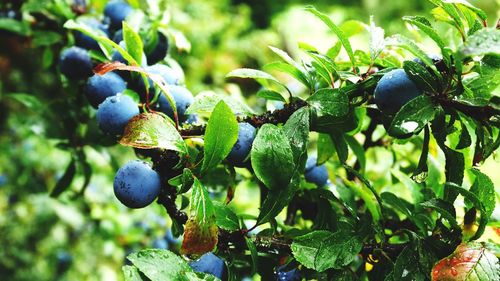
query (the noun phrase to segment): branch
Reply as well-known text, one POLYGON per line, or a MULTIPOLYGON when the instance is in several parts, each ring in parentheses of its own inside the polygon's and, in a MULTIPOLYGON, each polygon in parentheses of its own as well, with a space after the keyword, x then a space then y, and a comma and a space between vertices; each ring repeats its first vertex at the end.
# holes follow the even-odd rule
POLYGON ((477 106, 468 104, 458 101, 454 100, 442 99, 438 99, 438 102, 442 105, 450 107, 462 112, 467 115, 477 120, 482 121, 488 121, 490 118, 495 116, 500 117, 500 110, 493 107, 489 105, 483 106, 477 106))
MULTIPOLYGON (((255 115, 242 118, 238 116, 238 122, 245 122, 249 123, 255 127, 258 128, 267 123, 276 125, 278 124, 285 123, 294 112, 308 104, 305 101, 300 99, 296 99, 292 102, 284 105, 284 108, 282 109, 272 111, 268 111, 260 115, 255 115)), ((184 137, 195 136, 200 136, 204 135, 206 127, 205 125, 197 125, 189 128, 180 130, 180 134, 184 137)))

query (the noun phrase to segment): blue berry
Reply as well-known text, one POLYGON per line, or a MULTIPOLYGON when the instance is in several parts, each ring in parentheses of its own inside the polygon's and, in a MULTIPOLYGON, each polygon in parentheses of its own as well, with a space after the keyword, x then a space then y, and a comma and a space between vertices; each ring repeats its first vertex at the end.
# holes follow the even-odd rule
POLYGON ((127 17, 127 16, 133 12, 133 8, 127 3, 125 1, 119 0, 113 0, 109 2, 105 5, 104 11, 104 15, 108 18, 110 23, 110 27, 114 29, 120 28, 122 25, 122 21, 124 21, 127 17))
POLYGON ((121 203, 130 208, 142 208, 152 203, 157 197, 159 193, 161 185, 161 180, 159 174, 155 171, 145 162, 138 160, 134 160, 127 163, 119 169, 115 176, 113 187, 114 187, 114 194, 121 203))
POLYGON ((97 108, 99 104, 103 102, 107 97, 115 95, 122 92, 126 89, 126 84, 124 80, 117 74, 113 72, 108 72, 107 74, 101 75, 96 74, 89 78, 87 82, 85 90, 85 94, 90 104, 95 108, 97 108))
MULTIPOLYGON (((194 98, 192 94, 187 88, 181 86, 171 85, 168 88, 172 97, 175 101, 178 116, 181 121, 187 120, 186 119, 185 113, 187 109, 193 102, 194 98)), ((173 118, 173 110, 166 96, 161 91, 158 101, 160 111, 166 114, 171 118, 173 118)))
POLYGON ((99 127, 102 131, 108 134, 113 135, 121 135, 130 119, 139 114, 139 109, 136 103, 130 97, 125 95, 117 94, 117 95, 106 98, 104 102, 99 105, 96 116, 99 127))
MULTIPOLYGON (((75 44, 76 46, 84 48, 88 50, 92 49, 95 50, 100 50, 100 48, 98 42, 91 37, 81 32, 76 30, 75 32, 74 30, 75 44)), ((82 22, 91 28, 95 30, 101 30, 105 35, 109 37, 109 32, 106 26, 95 19, 93 18, 85 18, 82 22)))
POLYGON ((283 265, 276 270, 276 280, 279 281, 299 281, 302 279, 299 272, 297 268, 293 268, 292 270, 286 271, 285 266, 286 265, 283 265))
POLYGON ((0 176, 0 186, 6 185, 8 183, 8 179, 7 175, 3 174, 1 175, 0 176))
MULTIPOLYGON (((443 59, 442 58, 440 55, 434 54, 428 54, 428 57, 433 61, 431 62, 435 63, 439 61, 443 59)), ((417 57, 413 59, 413 61, 422 65, 422 66, 426 66, 426 64, 419 58, 417 57)))
POLYGON ((227 275, 227 270, 224 261, 218 257, 214 254, 210 252, 203 255, 198 260, 188 263, 194 271, 197 272, 210 274, 222 280, 223 280, 223 276, 227 275))
POLYGON ((164 59, 167 54, 169 46, 169 42, 167 37, 162 33, 158 32, 157 40, 156 44, 153 49, 149 52, 147 54, 147 59, 149 63, 153 65, 160 61, 164 59))
POLYGON ((238 138, 230 153, 226 158, 231 165, 239 167, 243 167, 246 159, 249 154, 254 140, 256 135, 256 129, 251 124, 244 122, 238 124, 238 138))
POLYGON ((317 158, 315 157, 309 157, 306 163, 305 174, 304 174, 306 181, 316 184, 319 187, 325 186, 328 180, 328 173, 327 169, 325 165, 317 165, 317 158))
MULTIPOLYGON (((180 85, 182 80, 182 76, 178 74, 175 70, 165 65, 161 64, 157 64, 150 66, 146 67, 145 70, 147 73, 152 74, 159 75, 167 85, 180 85)), ((137 82, 137 91, 142 94, 145 94, 146 88, 142 79, 143 78, 139 78, 137 82)), ((154 84, 152 80, 148 78, 150 98, 155 92, 154 84)))
POLYGON ((62 51, 59 62, 61 73, 70 79, 84 79, 92 75, 92 67, 93 67, 91 58, 86 49, 78 47, 72 47, 62 51))
POLYGON ((379 109, 383 112, 390 115, 397 113, 406 103, 420 95, 422 93, 417 86, 407 75, 403 69, 396 69, 385 74, 378 83, 375 89, 374 96, 375 102, 379 109))

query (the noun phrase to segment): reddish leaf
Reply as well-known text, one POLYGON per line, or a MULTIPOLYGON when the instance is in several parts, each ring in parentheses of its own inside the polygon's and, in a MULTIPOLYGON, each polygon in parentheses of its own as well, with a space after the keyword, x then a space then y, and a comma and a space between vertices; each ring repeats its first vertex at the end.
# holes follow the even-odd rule
POLYGON ((500 276, 500 266, 496 257, 496 256, 487 250, 479 243, 462 243, 457 248, 454 253, 435 264, 432 270, 432 281, 454 281, 459 280, 463 281, 486 280, 499 280, 500 276))
POLYGON ((190 254, 201 255, 205 253, 209 252, 213 250, 217 244, 218 240, 218 229, 216 223, 205 225, 197 221, 195 217, 191 217, 187 222, 185 226, 184 232, 184 236, 182 244, 181 251, 184 254, 190 254))

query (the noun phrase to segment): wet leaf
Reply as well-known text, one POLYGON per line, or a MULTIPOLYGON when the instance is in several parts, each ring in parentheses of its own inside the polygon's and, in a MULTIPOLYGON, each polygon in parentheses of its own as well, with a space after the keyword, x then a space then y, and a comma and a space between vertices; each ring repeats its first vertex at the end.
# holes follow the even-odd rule
POLYGON ((435 264, 432 270, 432 281, 455 281, 453 280, 469 281, 500 280, 500 266, 498 258, 492 253, 487 250, 479 243, 461 243, 451 255, 441 260, 435 264))
POLYGON ((120 141, 120 144, 134 147, 148 149, 157 148, 177 151, 183 154, 187 154, 187 146, 178 132, 172 124, 172 123, 159 114, 153 113, 143 113, 136 116, 130 120, 120 141))

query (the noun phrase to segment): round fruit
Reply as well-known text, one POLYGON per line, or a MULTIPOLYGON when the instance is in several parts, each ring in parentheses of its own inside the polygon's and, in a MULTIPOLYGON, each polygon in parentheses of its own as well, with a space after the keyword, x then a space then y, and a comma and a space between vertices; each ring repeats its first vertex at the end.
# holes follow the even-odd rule
POLYGON ((95 108, 101 103, 108 97, 115 95, 122 92, 126 89, 126 84, 124 80, 117 74, 113 72, 109 72, 103 75, 95 74, 87 80, 86 87, 84 92, 90 104, 95 108))
POLYGON ((244 162, 249 154, 254 140, 256 135, 256 128, 251 125, 251 124, 244 122, 238 124, 238 138, 236 142, 231 151, 227 157, 229 163, 234 166, 240 167, 244 166, 244 162))
POLYGON ((194 271, 197 272, 210 274, 224 281, 223 277, 227 274, 227 270, 224 261, 211 252, 202 255, 198 260, 188 263, 194 271))
POLYGON ((124 30, 120 29, 114 33, 113 38, 112 40, 116 43, 121 43, 119 42, 123 41, 123 31, 124 30))
MULTIPOLYGON (((90 50, 91 49, 95 50, 99 50, 100 49, 99 45, 96 40, 95 40, 91 37, 81 32, 76 30, 75 32, 74 30, 75 44, 76 46, 90 50)), ((85 18, 82 22, 91 28, 95 30, 100 30, 107 36, 109 36, 109 32, 106 26, 95 19, 93 18, 85 18)))
MULTIPOLYGON (((146 67, 145 70, 147 73, 152 74, 159 75, 167 85, 180 85, 182 80, 182 76, 178 74, 175 70, 165 65, 161 64, 157 64, 150 66, 146 67)), ((143 79, 139 79, 137 82, 138 92, 141 93, 145 93, 146 90, 143 79)), ((150 79, 148 79, 150 96, 152 96, 155 90, 153 81, 150 79)))
POLYGON ((409 78, 403 69, 396 69, 385 74, 380 80, 375 88, 374 97, 376 104, 381 111, 389 115, 397 113, 406 103, 422 94, 415 83, 409 78))
POLYGON ((152 203, 158 196, 161 185, 160 175, 155 171, 145 162, 138 160, 134 160, 127 163, 119 169, 115 176, 113 187, 114 187, 114 193, 118 200, 126 206, 130 208, 142 208, 152 203))
POLYGON ((91 58, 86 50, 82 48, 78 47, 72 47, 63 51, 60 57, 60 61, 59 61, 61 73, 70 79, 84 79, 92 75, 92 62, 91 58))
POLYGON ((294 268, 288 271, 286 271, 285 266, 287 265, 283 265, 276 270, 276 280, 279 281, 299 281, 302 279, 299 272, 297 268, 294 268))
POLYGON ((129 4, 124 1, 120 0, 113 0, 109 2, 105 5, 104 11, 104 15, 108 18, 110 23, 110 27, 114 29, 120 28, 122 25, 122 21, 124 21, 128 15, 132 13, 133 9, 129 4))
POLYGON ((121 135, 130 119, 139 114, 139 109, 136 103, 129 96, 118 94, 107 98, 99 105, 96 116, 99 127, 102 131, 108 134, 113 135, 121 135))
POLYGON ((316 184, 319 187, 325 186, 328 180, 328 173, 327 169, 325 165, 317 165, 317 158, 315 157, 309 157, 307 160, 305 170, 305 174, 304 174, 306 181, 316 184))
POLYGON ((151 50, 152 51, 147 53, 147 59, 150 64, 154 64, 164 59, 167 54, 168 50, 169 44, 168 38, 162 33, 158 32, 157 40, 155 47, 151 50))
MULTIPOLYGON (((187 119, 187 116, 184 115, 188 107, 193 103, 194 99, 193 95, 187 88, 180 86, 173 85, 169 85, 168 88, 172 97, 175 101, 178 116, 179 120, 183 121, 187 119)), ((166 96, 161 91, 158 101, 160 111, 166 114, 171 118, 173 118, 173 110, 166 96)))

